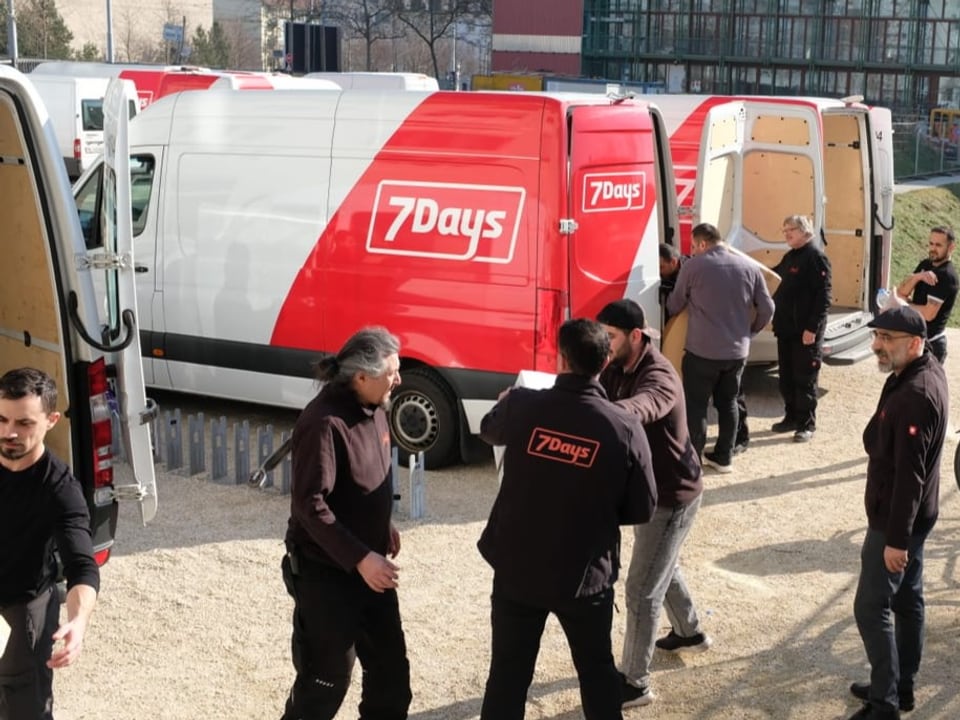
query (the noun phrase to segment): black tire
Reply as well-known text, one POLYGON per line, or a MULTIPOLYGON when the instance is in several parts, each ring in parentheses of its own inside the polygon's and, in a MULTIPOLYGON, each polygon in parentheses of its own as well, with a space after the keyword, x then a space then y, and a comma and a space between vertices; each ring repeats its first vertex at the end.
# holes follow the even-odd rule
POLYGON ((954 461, 954 468, 955 480, 959 490, 960 488, 960 445, 959 443, 955 452, 954 461))
POLYGON ((400 463, 406 466, 408 454, 424 451, 425 464, 428 469, 435 469, 459 462, 459 441, 458 416, 454 397, 445 384, 432 372, 424 367, 401 371, 402 384, 393 392, 390 416, 391 434, 401 453, 400 463))

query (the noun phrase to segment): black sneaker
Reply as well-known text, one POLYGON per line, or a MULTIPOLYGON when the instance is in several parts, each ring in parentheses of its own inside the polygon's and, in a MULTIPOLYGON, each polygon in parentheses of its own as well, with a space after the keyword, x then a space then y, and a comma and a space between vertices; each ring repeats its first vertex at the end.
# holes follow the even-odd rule
POLYGON ((622 708, 624 709, 649 705, 655 700, 655 696, 649 686, 639 687, 629 682, 625 676, 621 672, 621 694, 622 708))
POLYGON ((783 419, 775 423, 771 426, 771 431, 777 433, 783 433, 795 431, 798 429, 798 425, 795 419, 786 417, 783 419))
MULTIPOLYGON (((915 699, 912 689, 901 688, 898 690, 899 700, 899 709, 903 712, 911 712, 915 707, 915 699)), ((853 696, 865 702, 869 700, 870 682, 853 682, 850 687, 850 691, 853 696)))
POLYGON ((794 434, 793 438, 794 442, 798 442, 803 443, 810 441, 814 435, 814 431, 809 429, 804 429, 802 430, 797 430, 794 434))
POLYGON ((847 720, 900 720, 900 711, 895 708, 880 708, 875 706, 868 702, 858 711, 847 720))
POLYGON ((670 652, 692 652, 697 653, 704 652, 710 648, 712 644, 712 639, 706 634, 701 632, 689 637, 684 637, 677 634, 671 629, 667 636, 656 640, 655 645, 659 649, 670 652))
POLYGON ((719 460, 718 456, 714 453, 710 452, 704 452, 703 457, 703 464, 713 469, 722 474, 727 474, 733 472, 732 464, 729 460, 725 463, 719 460))
POLYGON ((738 455, 744 453, 748 449, 749 443, 749 438, 742 441, 737 441, 732 450, 732 455, 738 455))

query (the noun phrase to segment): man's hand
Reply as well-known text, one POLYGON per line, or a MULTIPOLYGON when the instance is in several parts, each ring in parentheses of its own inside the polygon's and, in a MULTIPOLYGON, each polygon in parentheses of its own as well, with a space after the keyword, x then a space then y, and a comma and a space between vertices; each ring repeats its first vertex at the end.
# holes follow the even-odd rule
POLYGON ((813 345, 816 339, 816 334, 812 332, 804 330, 802 334, 802 345, 813 345))
POLYGON ((937 275, 932 271, 928 270, 917 274, 918 280, 924 282, 929 285, 937 285, 937 275))
POLYGON ((884 549, 884 563, 888 571, 892 573, 900 573, 904 571, 908 562, 908 554, 906 550, 886 546, 884 549))
POLYGON ((76 660, 81 651, 88 622, 96 601, 97 594, 95 589, 91 586, 80 584, 73 587, 68 591, 66 599, 67 621, 60 625, 52 637, 55 645, 47 666, 52 669, 66 667, 76 660))
POLYGON ((357 569, 369 587, 377 592, 383 592, 388 589, 395 589, 398 585, 398 577, 399 567, 394 564, 378 553, 371 551, 357 564, 357 569))
POLYGON ((396 558, 400 551, 401 547, 400 534, 391 521, 390 526, 389 536, 388 555, 392 558, 396 558))
POLYGON ((65 667, 71 664, 79 655, 81 651, 86 628, 86 619, 78 617, 61 625, 53 636, 55 646, 50 658, 47 662, 47 667, 53 669, 65 667), (61 641, 62 643, 59 647, 55 644, 61 641))

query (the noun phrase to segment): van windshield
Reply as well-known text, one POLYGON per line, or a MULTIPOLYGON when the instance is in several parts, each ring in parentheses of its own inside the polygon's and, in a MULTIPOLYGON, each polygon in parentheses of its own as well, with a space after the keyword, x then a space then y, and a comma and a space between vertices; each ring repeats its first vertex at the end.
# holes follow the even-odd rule
POLYGON ((84 131, 103 131, 103 103, 102 99, 85 99, 81 101, 82 127, 84 131))

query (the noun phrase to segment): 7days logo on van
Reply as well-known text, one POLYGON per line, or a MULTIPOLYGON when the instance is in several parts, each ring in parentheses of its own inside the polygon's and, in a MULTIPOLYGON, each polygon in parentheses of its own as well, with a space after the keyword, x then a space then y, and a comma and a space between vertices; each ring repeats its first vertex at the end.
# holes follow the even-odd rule
POLYGON ((620 172, 618 173, 590 173, 583 175, 582 212, 605 212, 621 210, 637 210, 645 207, 645 172, 620 172))
POLYGON ((511 263, 516 246, 526 189, 520 187, 384 180, 378 184, 366 245, 367 252, 374 253, 463 261, 498 263, 511 263))

